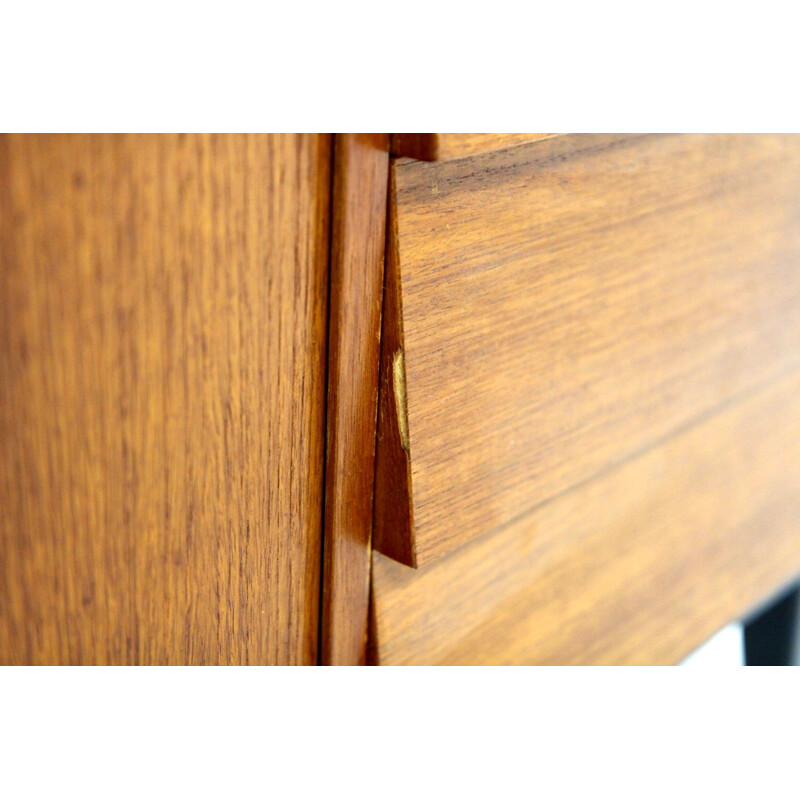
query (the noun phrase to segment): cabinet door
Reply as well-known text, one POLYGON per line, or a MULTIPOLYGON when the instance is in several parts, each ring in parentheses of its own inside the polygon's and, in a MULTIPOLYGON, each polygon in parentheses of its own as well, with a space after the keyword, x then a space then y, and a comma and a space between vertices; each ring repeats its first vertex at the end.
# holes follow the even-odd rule
POLYGON ((320 557, 330 137, 314 135, 4 136, 0 151, 0 662, 23 664, 307 663, 316 661, 320 557))

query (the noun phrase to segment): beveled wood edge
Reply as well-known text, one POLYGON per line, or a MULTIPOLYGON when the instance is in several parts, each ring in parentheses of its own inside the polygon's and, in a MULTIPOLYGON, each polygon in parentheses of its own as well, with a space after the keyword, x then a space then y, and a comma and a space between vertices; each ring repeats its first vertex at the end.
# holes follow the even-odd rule
POLYGON ((394 175, 392 168, 389 181, 389 211, 387 231, 381 347, 380 382, 376 439, 374 520, 373 525, 373 546, 382 553, 408 566, 416 567, 416 545, 414 538, 412 480, 410 458, 410 445, 405 398, 405 368, 402 302, 394 175))
POLYGON ((371 562, 372 511, 378 383, 389 158, 389 135, 348 133, 334 136, 328 348, 328 374, 325 494, 320 630, 320 663, 324 665, 364 665, 366 658, 371 562))

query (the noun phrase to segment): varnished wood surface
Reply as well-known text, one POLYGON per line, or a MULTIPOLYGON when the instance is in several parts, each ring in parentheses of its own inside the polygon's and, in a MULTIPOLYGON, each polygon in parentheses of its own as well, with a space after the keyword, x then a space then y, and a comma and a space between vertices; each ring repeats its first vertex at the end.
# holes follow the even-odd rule
POLYGON ((369 591, 376 413, 389 159, 387 134, 336 134, 335 141, 330 307, 323 586, 322 664, 365 664, 369 591))
POLYGON ((316 663, 321 545, 330 137, 314 135, 69 136, 5 136, 0 143, 0 614, 0 659, 3 663, 74 664, 316 663))
POLYGON ((380 664, 669 664, 678 662, 728 622, 739 618, 800 574, 800 378, 796 372, 733 403, 633 459, 560 496, 500 532, 482 538, 417 571, 374 552, 372 649, 380 664))
POLYGON ((394 155, 429 161, 446 160, 466 157, 489 151, 502 149, 558 135, 554 133, 394 133, 391 139, 391 148, 394 155))
MULTIPOLYGON (((426 564, 478 536, 522 521, 536 506, 641 451, 732 398, 772 378, 800 360, 800 138, 790 135, 694 135, 631 137, 569 135, 468 159, 439 163, 398 161, 393 170, 394 233, 386 280, 395 280, 401 330, 383 333, 403 351, 408 451, 398 446, 400 435, 379 433, 377 493, 411 505, 376 503, 375 547, 407 563, 426 564)), ((399 425, 389 362, 383 361, 380 425, 399 425)))

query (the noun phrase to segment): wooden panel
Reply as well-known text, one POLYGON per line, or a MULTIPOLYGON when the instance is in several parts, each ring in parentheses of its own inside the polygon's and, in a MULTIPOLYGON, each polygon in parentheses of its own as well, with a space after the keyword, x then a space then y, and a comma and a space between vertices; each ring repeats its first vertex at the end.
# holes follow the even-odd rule
POLYGON ((185 135, 87 136, 8 136, 0 146, 0 461, 3 465, 0 483, 0 659, 4 663, 129 664, 226 663, 314 663, 317 659, 321 541, 330 137, 313 135, 185 135))
POLYGON ((366 659, 377 394, 389 158, 386 134, 337 134, 335 147, 330 304, 327 435, 322 624, 322 664, 364 664, 366 659))
POLYGON ((413 570, 376 553, 373 557, 374 658, 385 664, 675 664, 729 621, 738 618, 794 578, 800 570, 800 381, 797 373, 689 428, 664 443, 544 505, 502 531, 476 541, 429 566, 413 570))
POLYGON ((442 163, 400 162, 393 168, 393 235, 387 265, 388 296, 397 296, 397 330, 386 331, 395 318, 387 313, 383 335, 396 343, 394 357, 383 364, 380 427, 407 424, 408 450, 402 448, 399 435, 382 430, 378 440, 375 547, 407 563, 425 564, 478 536, 514 522, 541 503, 619 462, 797 361, 800 348, 800 138, 789 135, 698 135, 631 137, 569 135, 476 158, 442 163), (395 375, 405 380, 405 417, 390 406, 402 395, 392 381, 395 375))
POLYGON ((530 142, 559 135, 555 133, 397 133, 392 135, 391 142, 392 154, 430 161, 461 158, 493 150, 503 149, 530 142))

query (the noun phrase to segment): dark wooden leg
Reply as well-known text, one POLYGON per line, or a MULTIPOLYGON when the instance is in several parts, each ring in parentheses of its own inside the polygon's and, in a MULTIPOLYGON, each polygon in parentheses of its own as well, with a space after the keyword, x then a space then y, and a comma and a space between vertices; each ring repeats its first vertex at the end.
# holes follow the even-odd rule
POLYGON ((745 648, 746 666, 779 666, 800 665, 800 585, 796 585, 793 589, 783 594, 772 604, 745 623, 745 648))

